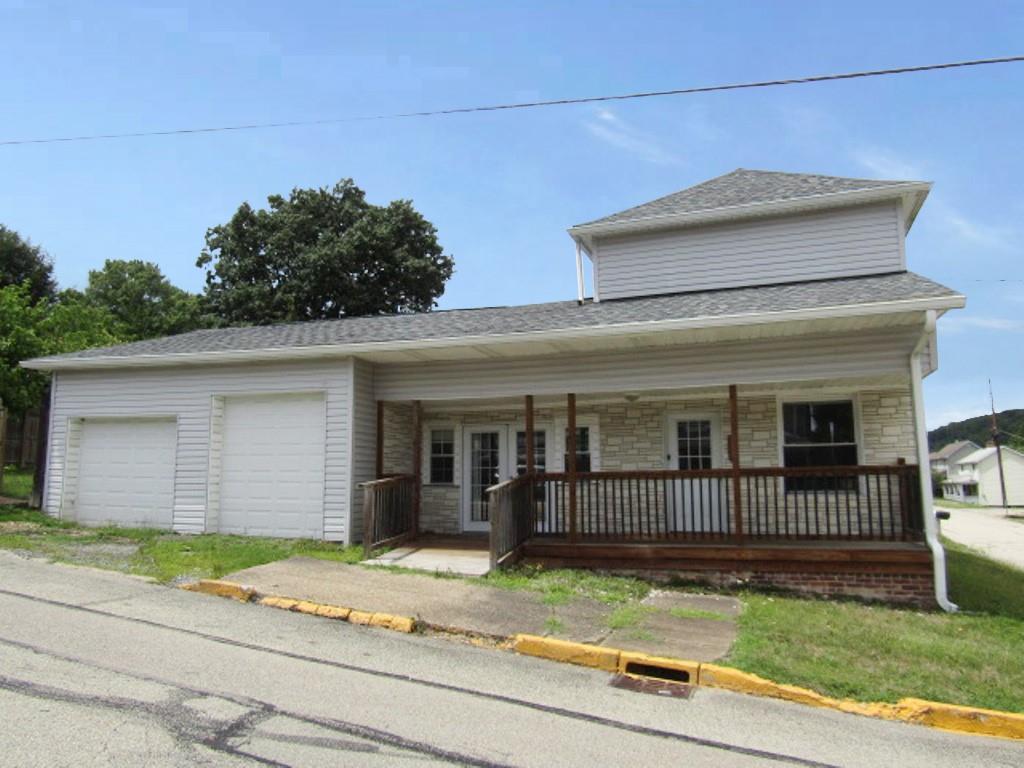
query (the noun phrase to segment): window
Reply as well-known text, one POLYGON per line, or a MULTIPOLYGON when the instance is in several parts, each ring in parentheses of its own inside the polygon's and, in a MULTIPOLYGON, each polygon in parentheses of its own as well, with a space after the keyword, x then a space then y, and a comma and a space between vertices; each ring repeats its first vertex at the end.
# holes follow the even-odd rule
MULTIPOLYGON (((784 466, 788 468, 810 467, 847 466, 858 464, 852 400, 844 401, 792 403, 783 403, 784 466)), ((856 490, 856 479, 852 477, 838 478, 814 477, 786 478, 786 490, 856 490)))
POLYGON ((712 452, 711 421, 706 419, 677 421, 677 432, 676 436, 677 444, 678 469, 685 470, 712 469, 712 452))
MULTIPOLYGON (((534 430, 534 463, 536 472, 544 472, 546 468, 546 429, 534 430)), ((516 431, 516 465, 517 475, 526 474, 526 431, 516 431)))
MULTIPOLYGON (((590 428, 586 426, 578 426, 576 430, 576 472, 590 472, 592 467, 590 437, 590 428)), ((569 467, 569 459, 567 451, 564 458, 566 471, 569 467)), ((568 451, 569 437, 568 429, 566 429, 566 449, 568 451)))
POLYGON ((455 453, 454 448, 454 429, 433 429, 430 433, 430 484, 454 484, 455 453))

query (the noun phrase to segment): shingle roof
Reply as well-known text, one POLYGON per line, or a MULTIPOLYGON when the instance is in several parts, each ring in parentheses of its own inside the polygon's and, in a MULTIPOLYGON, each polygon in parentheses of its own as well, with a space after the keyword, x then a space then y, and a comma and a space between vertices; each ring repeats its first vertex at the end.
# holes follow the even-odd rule
POLYGON ((930 454, 930 459, 937 460, 947 459, 954 454, 966 446, 971 446, 978 447, 972 441, 966 440, 961 440, 949 444, 935 451, 930 454))
POLYGON ((611 224, 665 216, 699 212, 746 205, 761 204, 831 194, 871 189, 906 184, 915 182, 837 177, 819 175, 740 169, 646 203, 577 226, 582 227, 600 224, 611 224))
POLYGON ((92 349, 48 359, 68 360, 286 348, 467 337, 501 336, 513 333, 552 331, 678 319, 692 319, 904 300, 957 296, 956 292, 911 272, 882 275, 824 280, 766 286, 716 290, 580 304, 570 301, 518 306, 452 310, 414 314, 361 317, 239 328, 209 329, 112 347, 92 349))

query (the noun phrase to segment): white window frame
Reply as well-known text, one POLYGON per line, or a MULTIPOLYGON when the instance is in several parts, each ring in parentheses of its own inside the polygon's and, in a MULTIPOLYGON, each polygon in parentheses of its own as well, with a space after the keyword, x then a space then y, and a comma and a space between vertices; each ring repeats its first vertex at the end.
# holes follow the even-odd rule
POLYGON ((462 441, 462 424, 454 420, 425 421, 423 427, 420 474, 422 485, 443 488, 459 487, 461 483, 462 471, 461 467, 462 441), (453 431, 454 470, 453 475, 453 483, 431 483, 430 467, 432 432, 440 429, 449 429, 453 431))
MULTIPOLYGON (((596 414, 577 415, 576 424, 577 428, 585 427, 589 429, 589 444, 591 460, 591 472, 601 471, 601 463, 600 420, 596 414)), ((566 472, 565 457, 567 447, 566 432, 568 428, 568 417, 558 417, 554 423, 556 453, 551 458, 548 463, 548 470, 554 472, 566 472)))
POLYGON ((841 402, 851 401, 852 406, 854 425, 854 436, 856 441, 857 465, 864 465, 864 440, 861 401, 858 393, 845 394, 841 393, 831 392, 818 396, 802 393, 793 393, 776 396, 777 459, 779 468, 786 468, 784 451, 785 447, 784 404, 824 403, 841 402))
POLYGON ((676 424, 680 421, 697 421, 708 420, 711 425, 711 463, 714 470, 725 466, 724 459, 722 427, 722 412, 704 410, 702 411, 676 411, 668 413, 665 418, 664 427, 664 437, 665 467, 672 470, 677 469, 677 464, 673 460, 673 456, 678 452, 676 424))

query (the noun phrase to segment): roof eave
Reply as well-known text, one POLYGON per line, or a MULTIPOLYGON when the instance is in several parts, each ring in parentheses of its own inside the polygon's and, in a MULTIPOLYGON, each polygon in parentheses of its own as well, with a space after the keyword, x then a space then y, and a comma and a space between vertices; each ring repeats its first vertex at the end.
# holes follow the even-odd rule
POLYGON ((867 303, 839 305, 802 309, 647 321, 486 335, 472 335, 426 339, 288 347, 128 356, 64 357, 38 358, 21 362, 22 367, 44 371, 153 367, 180 364, 194 365, 297 360, 317 358, 342 358, 384 352, 495 345, 536 341, 553 341, 708 328, 900 313, 930 310, 944 311, 965 306, 966 298, 958 293, 950 295, 867 303))
POLYGON ((754 203, 682 213, 651 216, 605 223, 598 222, 576 225, 568 229, 570 236, 589 250, 593 247, 593 238, 639 231, 724 222, 758 217, 900 199, 904 210, 904 218, 908 231, 932 186, 931 182, 907 182, 888 186, 784 199, 763 203, 754 203))

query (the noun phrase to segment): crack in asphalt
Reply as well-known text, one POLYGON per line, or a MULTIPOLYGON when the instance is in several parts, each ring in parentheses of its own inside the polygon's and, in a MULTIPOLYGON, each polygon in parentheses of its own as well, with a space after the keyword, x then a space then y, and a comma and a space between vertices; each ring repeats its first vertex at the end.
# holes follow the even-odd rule
MULTIPOLYGON (((393 672, 386 671, 269 647, 141 618, 127 616, 65 602, 0 588, 0 594, 30 601, 201 638, 216 643, 386 679, 489 700, 646 736, 677 741, 716 750, 811 768, 838 768, 831 764, 797 756, 774 752, 640 725, 560 707, 393 672)), ((0 637, 0 642, 26 647, 44 654, 61 657, 47 649, 40 649, 0 637)), ((181 686, 129 672, 120 673, 176 687, 181 686)), ((68 656, 66 660, 100 668, 104 667, 68 656)), ((467 764, 491 767, 498 764, 473 760, 467 764)), ((233 699, 223 694, 207 694, 222 698, 233 699)), ((372 732, 385 734, 385 732, 367 729, 372 732)))
POLYGON ((150 718, 163 727, 179 745, 188 748, 203 746, 217 752, 250 759, 275 768, 291 768, 288 764, 242 750, 241 745, 249 743, 254 735, 266 740, 366 753, 379 753, 381 746, 392 747, 458 764, 483 768, 512 768, 503 764, 481 759, 403 737, 381 730, 333 718, 323 718, 282 709, 269 702, 182 685, 156 677, 121 670, 64 654, 55 653, 28 643, 0 638, 0 643, 64 661, 125 676, 171 688, 173 693, 165 702, 155 703, 119 696, 84 693, 0 674, 0 689, 35 698, 91 708, 101 708, 150 718), (340 739, 256 732, 260 724, 275 717, 285 718, 333 732, 355 737, 375 743, 369 744, 340 739), (186 706, 186 702, 199 697, 221 699, 245 708, 245 712, 225 723, 186 706))

